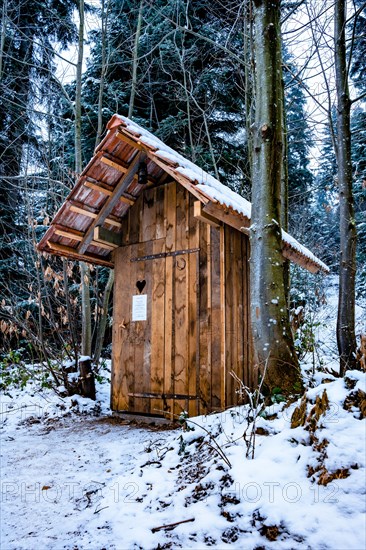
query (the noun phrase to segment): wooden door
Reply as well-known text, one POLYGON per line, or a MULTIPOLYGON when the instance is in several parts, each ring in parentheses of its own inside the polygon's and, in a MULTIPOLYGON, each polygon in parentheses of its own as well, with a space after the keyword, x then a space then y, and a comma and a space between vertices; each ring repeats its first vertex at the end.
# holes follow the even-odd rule
POLYGON ((186 409, 191 415, 198 412, 197 388, 198 376, 198 324, 196 320, 198 313, 198 280, 197 276, 198 262, 198 251, 165 252, 165 238, 153 241, 126 246, 117 250, 116 259, 116 276, 114 302, 113 359, 111 406, 113 410, 134 412, 138 414, 165 415, 173 416, 186 409), (136 303, 146 300, 146 309, 136 309, 136 303))

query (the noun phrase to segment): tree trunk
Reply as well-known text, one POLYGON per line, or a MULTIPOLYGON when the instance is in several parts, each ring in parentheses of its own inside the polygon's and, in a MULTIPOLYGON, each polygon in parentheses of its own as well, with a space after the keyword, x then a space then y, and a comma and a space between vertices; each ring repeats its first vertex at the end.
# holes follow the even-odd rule
POLYGON ((80 382, 81 390, 82 395, 91 399, 94 400, 96 399, 95 380, 94 375, 92 371, 91 364, 91 360, 83 358, 79 363, 80 379, 79 377, 80 382))
POLYGON ((101 20, 101 68, 99 90, 98 98, 97 129, 95 145, 95 149, 99 145, 103 129, 103 111, 102 111, 105 80, 107 69, 107 57, 106 53, 107 29, 108 19, 110 3, 110 0, 107 1, 107 6, 105 6, 105 0, 102 0, 102 4, 101 7, 102 11, 101 20))
POLYGON ((141 0, 140 3, 139 11, 138 15, 136 32, 135 37, 133 54, 132 67, 132 78, 130 99, 129 103, 128 118, 131 118, 133 113, 135 98, 137 86, 137 77, 138 55, 138 49, 141 32, 143 3, 143 0, 141 0))
POLYGON ((109 277, 104 290, 102 308, 98 329, 95 346, 94 357, 93 357, 96 368, 98 368, 99 358, 100 360, 103 345, 106 328, 107 324, 108 314, 109 301, 111 293, 113 288, 114 282, 114 271, 112 268, 109 273, 109 277))
POLYGON ((63 273, 65 293, 65 299, 68 323, 70 334, 72 348, 73 350, 75 363, 77 364, 78 351, 75 324, 73 317, 71 308, 71 304, 69 290, 69 285, 67 269, 68 260, 64 258, 63 261, 63 273))
POLYGON ((91 319, 90 289, 90 271, 88 266, 84 262, 80 262, 81 291, 82 305, 82 334, 81 351, 82 355, 91 357, 92 342, 91 319))
POLYGON ((82 76, 83 51, 84 41, 84 0, 79 0, 79 21, 78 44, 78 54, 76 68, 76 80, 75 103, 75 167, 76 177, 78 178, 82 170, 82 158, 81 135, 81 98, 82 76))
POLYGON ((6 32, 7 7, 7 0, 4 0, 2 14, 1 36, 0 37, 0 81, 1 81, 3 69, 3 57, 5 44, 6 32))
MULTIPOLYGON (((84 35, 84 0, 79 0, 79 21, 78 44, 78 55, 76 69, 75 115, 75 167, 76 177, 78 178, 82 170, 82 157, 81 134, 81 109, 82 67, 83 57, 84 35)), ((82 332, 81 351, 82 355, 91 357, 91 317, 90 294, 90 271, 87 265, 83 261, 80 264, 81 288, 82 327, 82 332)))
POLYGON ((267 365, 265 387, 269 393, 276 387, 281 389, 283 393, 290 394, 300 391, 302 387, 301 376, 290 327, 285 288, 284 273, 284 262, 282 254, 281 221, 281 188, 283 144, 283 116, 282 63, 280 25, 280 0, 254 0, 256 83, 256 112, 253 142, 252 223, 250 235, 251 249, 251 310, 256 364, 262 369, 267 365))
MULTIPOLYGON (((101 74, 98 98, 98 123, 96 140, 95 144, 95 148, 99 145, 102 133, 102 118, 103 100, 105 77, 108 67, 106 52, 107 38, 107 27, 110 5, 110 0, 108 0, 107 5, 105 5, 105 1, 102 0, 102 34, 101 38, 102 42, 101 46, 102 50, 101 59, 101 74)), ((93 356, 93 361, 97 370, 101 354, 104 340, 107 323, 109 301, 114 282, 114 270, 110 270, 108 280, 104 289, 102 305, 97 331, 93 356)), ((133 110, 133 100, 131 92, 130 102, 130 106, 133 110)), ((137 55, 134 58, 137 64, 137 55)))
POLYGON ((356 232, 354 214, 352 183, 351 143, 350 116, 350 109, 351 103, 349 95, 345 33, 347 0, 335 0, 335 25, 334 29, 336 85, 337 97, 337 134, 336 139, 338 174, 340 222, 340 255, 339 278, 339 297, 337 327, 337 341, 340 359, 340 372, 342 376, 347 369, 355 368, 356 364, 355 313, 355 285, 356 263, 355 259, 356 245, 356 232))

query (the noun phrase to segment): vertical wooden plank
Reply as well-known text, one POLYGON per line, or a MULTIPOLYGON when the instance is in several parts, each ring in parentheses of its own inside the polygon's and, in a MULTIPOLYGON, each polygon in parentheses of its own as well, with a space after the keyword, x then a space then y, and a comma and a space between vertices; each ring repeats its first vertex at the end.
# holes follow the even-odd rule
POLYGON ((155 239, 165 238, 165 233, 166 229, 165 224, 165 211, 164 213, 165 205, 165 195, 167 187, 165 184, 160 186, 155 189, 156 194, 155 198, 156 210, 156 220, 155 235, 155 239))
POLYGON ((248 305, 248 254, 247 244, 248 238, 246 235, 242 235, 242 270, 243 292, 243 355, 244 353, 243 362, 243 381, 245 385, 250 386, 249 357, 249 313, 250 313, 248 305))
POLYGON ((208 296, 211 291, 208 281, 209 277, 208 275, 209 235, 206 223, 200 222, 199 281, 199 338, 200 342, 199 369, 198 393, 200 397, 200 415, 208 412, 210 405, 210 398, 211 390, 210 385, 211 381, 210 370, 209 343, 210 336, 209 333, 210 328, 209 309, 208 310, 209 300, 208 296))
MULTIPOLYGON (((237 345, 237 376, 242 380, 244 380, 244 324, 243 310, 244 312, 243 299, 243 272, 242 249, 242 234, 234 229, 235 241, 235 261, 237 277, 236 284, 237 291, 236 292, 236 312, 235 329, 237 345)), ((234 398, 236 404, 240 404, 240 398, 234 389, 234 398)))
POLYGON ((186 189, 179 185, 178 184, 176 191, 176 240, 175 242, 176 250, 185 250, 189 248, 189 193, 186 189))
POLYGON ((227 375, 226 352, 226 309, 225 305, 226 297, 226 286, 225 247, 225 228, 221 226, 220 231, 220 293, 221 331, 221 383, 220 408, 226 408, 226 383, 227 375))
POLYGON ((120 309, 118 295, 119 287, 120 255, 121 249, 115 251, 114 261, 115 259, 115 280, 113 292, 113 309, 114 313, 113 317, 112 338, 112 351, 111 374, 110 403, 110 408, 115 411, 118 410, 118 397, 121 391, 122 381, 121 364, 120 366, 121 358, 121 338, 119 325, 121 324, 121 319, 119 314, 117 313, 120 309))
POLYGON ((131 207, 128 211, 125 217, 121 221, 122 226, 120 234, 121 234, 121 243, 120 241, 121 246, 125 246, 125 245, 129 244, 130 221, 130 212, 133 207, 131 207))
POLYGON ((115 304, 116 312, 114 313, 119 321, 120 334, 122 334, 121 349, 121 361, 123 373, 122 391, 120 395, 124 402, 120 404, 119 410, 129 410, 134 411, 135 406, 134 399, 130 394, 135 392, 135 349, 137 337, 134 324, 131 320, 132 318, 132 295, 134 291, 130 282, 135 280, 136 276, 136 265, 129 260, 135 251, 135 246, 126 246, 120 253, 120 266, 119 285, 115 286, 116 295, 115 304))
POLYGON ((226 406, 234 406, 240 402, 236 391, 238 385, 229 373, 234 372, 242 381, 244 377, 244 352, 246 324, 244 317, 244 290, 243 286, 244 282, 243 262, 242 255, 243 251, 242 244, 242 237, 241 233, 229 227, 225 227, 225 278, 226 342, 226 406))
POLYGON ((156 227, 156 193, 155 189, 145 189, 143 193, 142 211, 140 227, 139 232, 139 242, 147 242, 151 241, 155 239, 156 227))
MULTIPOLYGON (((151 260, 152 268, 151 311, 151 374, 151 393, 164 393, 164 370, 165 348, 165 286, 165 258, 151 260)), ((151 414, 161 415, 164 405, 161 399, 151 399, 151 414)), ((153 254, 157 254, 165 251, 165 239, 160 239, 153 242, 153 254)))
MULTIPOLYGON (((197 384, 199 373, 199 314, 198 291, 199 256, 198 252, 188 254, 188 315, 189 323, 188 346, 188 392, 190 396, 197 396, 197 384)), ((199 248, 199 231, 200 227, 199 222, 193 215, 194 203, 194 196, 189 196, 189 249, 199 248)), ((188 411, 190 417, 199 414, 198 399, 188 401, 188 411)))
POLYGON ((129 218, 128 231, 128 243, 135 244, 139 242, 139 237, 140 233, 142 209, 143 197, 141 194, 133 206, 129 209, 128 214, 129 218))
POLYGON ((129 266, 127 267, 129 275, 129 278, 123 278, 123 283, 127 289, 126 296, 126 300, 128 304, 129 312, 129 316, 127 320, 128 325, 128 347, 129 351, 128 355, 123 351, 123 355, 126 357, 125 362, 125 370, 126 384, 128 388, 128 409, 134 413, 136 410, 136 403, 132 394, 135 394, 135 385, 136 381, 135 376, 136 352, 136 348, 140 343, 141 337, 139 333, 139 328, 136 323, 132 321, 132 296, 137 293, 136 284, 138 277, 137 268, 138 266, 136 262, 131 262, 130 259, 138 256, 139 250, 137 245, 132 245, 129 247, 130 251, 129 266))
POLYGON ((208 252, 207 259, 207 400, 210 412, 212 409, 212 252, 211 233, 212 229, 210 225, 207 223, 205 229, 207 233, 207 248, 208 252))
MULTIPOLYGON (((188 334, 187 295, 187 256, 180 255, 174 257, 173 266, 173 291, 174 295, 173 306, 173 350, 172 365, 174 377, 174 393, 188 395, 187 380, 187 360, 188 346, 187 338, 188 334)), ((186 407, 185 401, 174 399, 174 413, 179 415, 186 407)))
POLYGON ((236 276, 234 262, 234 245, 232 235, 232 228, 225 226, 225 308, 226 320, 225 318, 226 338, 226 364, 227 368, 226 375, 226 388, 225 407, 229 407, 233 405, 233 398, 234 392, 233 383, 233 379, 230 373, 236 371, 237 357, 237 353, 235 333, 235 315, 234 282, 236 276))
POLYGON ((128 389, 126 367, 125 363, 133 361, 130 350, 129 343, 129 330, 128 321, 130 314, 128 296, 128 289, 124 283, 126 276, 129 277, 129 267, 130 247, 125 247, 117 250, 115 260, 115 268, 114 305, 112 347, 112 363, 111 386, 111 409, 115 411, 128 409, 128 389))
MULTIPOLYGON (((173 294, 174 290, 173 283, 173 257, 166 257, 165 266, 165 335, 164 368, 164 394, 172 394, 174 391, 173 377, 174 377, 172 360, 173 350, 173 333, 174 329, 173 304, 173 294)), ((166 410, 170 413, 169 418, 174 419, 174 404, 173 399, 168 399, 165 404, 166 410)))
POLYGON ((176 240, 176 191, 177 185, 174 181, 166 186, 164 199, 165 221, 166 248, 167 252, 175 250, 176 240))
MULTIPOLYGON (((135 393, 149 393, 151 381, 151 301, 153 282, 152 266, 153 262, 150 260, 134 262, 136 265, 136 280, 133 284, 139 281, 146 281, 145 287, 141 293, 147 295, 147 320, 134 322, 136 335, 134 365, 135 379, 135 393)), ((146 414, 151 413, 151 399, 147 398, 134 397, 134 407, 136 411, 146 414)), ((141 257, 152 254, 153 248, 152 240, 145 243, 139 243, 136 247, 137 257, 141 257)), ((134 294, 140 294, 135 285, 134 290, 134 294)))
MULTIPOLYGON (((174 315, 173 350, 174 394, 188 395, 188 336, 189 332, 188 317, 188 289, 189 279, 188 275, 189 255, 176 255, 173 261, 174 293, 174 300, 173 317, 174 315)), ((176 250, 186 250, 189 244, 188 235, 188 192, 182 187, 178 185, 176 193, 176 250)), ((181 411, 186 409, 188 404, 185 400, 181 400, 174 401, 174 412, 179 415, 181 411)))
POLYGON ((221 325, 221 302, 220 279, 220 228, 211 227, 211 297, 211 377, 211 410, 221 410, 221 331, 223 327, 221 325))
MULTIPOLYGON (((171 256, 167 256, 165 266, 166 271, 165 280, 165 343, 164 378, 164 394, 174 394, 174 389, 173 347, 174 345, 174 317, 173 313, 175 296, 174 291, 173 262, 174 258, 171 256)), ((175 251, 176 233, 176 181, 165 186, 164 203, 165 233, 165 242, 166 252, 175 251)), ((174 419, 174 403, 173 399, 167 399, 165 405, 166 410, 170 413, 170 419, 174 419)))

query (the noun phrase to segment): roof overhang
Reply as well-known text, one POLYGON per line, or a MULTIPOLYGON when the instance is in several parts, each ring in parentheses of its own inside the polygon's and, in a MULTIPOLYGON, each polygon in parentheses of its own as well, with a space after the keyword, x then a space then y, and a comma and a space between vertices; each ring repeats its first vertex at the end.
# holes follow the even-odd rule
MULTIPOLYGON (((125 117, 114 115, 108 125, 108 133, 98 147, 93 157, 80 176, 76 184, 55 217, 39 244, 37 249, 47 253, 109 267, 114 267, 113 251, 118 245, 122 227, 121 220, 137 199, 145 187, 158 185, 174 180, 187 189, 201 204, 199 216, 214 225, 227 224, 249 235, 251 206, 248 201, 222 184, 212 176, 177 153, 147 131, 125 117), (140 175, 142 166, 144 170, 145 181, 141 182, 140 175)), ((282 248, 283 256, 313 273, 321 271, 329 273, 328 267, 305 247, 282 230, 282 248)))

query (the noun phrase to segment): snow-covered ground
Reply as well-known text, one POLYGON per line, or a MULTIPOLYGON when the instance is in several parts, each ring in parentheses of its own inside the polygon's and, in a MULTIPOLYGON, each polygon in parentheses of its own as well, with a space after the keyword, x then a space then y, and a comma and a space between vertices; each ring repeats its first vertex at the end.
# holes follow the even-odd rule
MULTIPOLYGON (((312 318, 317 326, 316 331, 316 337, 318 352, 324 367, 338 371, 339 367, 339 363, 336 340, 337 309, 338 307, 338 277, 333 275, 324 278, 326 300, 325 304, 314 313, 312 318)), ((355 314, 356 320, 355 332, 358 346, 360 343, 360 334, 366 334, 366 296, 362 296, 364 298, 356 300, 355 314)))
MULTIPOLYGON (((318 385, 308 390, 300 425, 291 429, 291 417, 299 402, 285 408, 283 403, 274 403, 256 423, 255 459, 246 458, 247 447, 242 436, 247 426, 248 407, 239 407, 220 414, 196 418, 186 424, 194 430, 170 430, 138 426, 117 421, 109 415, 109 384, 98 385, 98 404, 79 397, 61 398, 45 390, 39 392, 30 384, 22 391, 13 389, 1 397, 1 483, 2 487, 1 546, 2 550, 85 549, 231 548, 246 549, 303 549, 362 550, 366 547, 365 496, 366 461, 365 438, 365 418, 361 419, 360 406, 366 414, 364 373, 353 371, 343 380, 324 373, 315 375, 318 385)), ((328 302, 319 312, 321 351, 327 368, 336 368, 333 355, 335 288, 331 283, 328 290, 328 302)), ((358 308, 359 330, 365 329, 366 315, 361 303, 358 308)))

